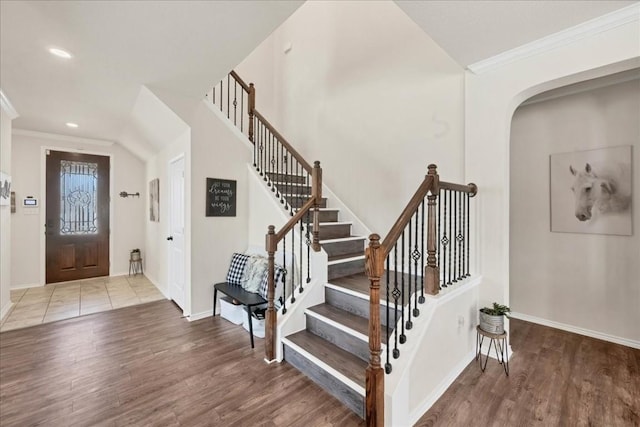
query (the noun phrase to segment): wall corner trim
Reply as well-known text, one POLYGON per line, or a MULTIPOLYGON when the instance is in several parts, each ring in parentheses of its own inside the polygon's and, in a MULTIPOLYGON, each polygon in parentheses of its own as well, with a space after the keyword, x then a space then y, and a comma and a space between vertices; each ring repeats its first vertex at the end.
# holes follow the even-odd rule
POLYGON ((9 303, 5 304, 5 306, 0 309, 0 321, 1 321, 5 318, 15 305, 15 303, 11 301, 9 303))
POLYGON ((111 146, 115 143, 114 141, 82 137, 44 132, 17 128, 12 131, 13 135, 25 136, 50 140, 57 141, 65 141, 75 143, 79 143, 100 146, 106 147, 111 146))
POLYGON ((0 88, 0 106, 7 114, 11 120, 12 120, 18 117, 19 115, 11 103, 8 98, 0 88))
POLYGON ((475 74, 481 74, 512 62, 527 58, 580 40, 598 33, 604 32, 629 23, 636 22, 640 22, 640 3, 636 3, 593 19, 504 52, 469 65, 468 64, 467 69, 475 74))
POLYGON ((511 312, 509 317, 558 329, 577 334, 618 344, 637 349, 640 349, 640 341, 633 340, 583 328, 537 317, 525 314, 515 312, 511 312))

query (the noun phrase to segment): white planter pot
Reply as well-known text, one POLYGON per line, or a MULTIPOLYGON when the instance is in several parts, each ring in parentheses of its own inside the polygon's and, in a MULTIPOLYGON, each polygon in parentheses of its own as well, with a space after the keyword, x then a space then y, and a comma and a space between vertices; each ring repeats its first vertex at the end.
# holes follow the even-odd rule
POLYGON ((500 334, 504 333, 504 315, 494 316, 484 313, 480 310, 480 328, 485 331, 491 333, 496 334, 500 334))

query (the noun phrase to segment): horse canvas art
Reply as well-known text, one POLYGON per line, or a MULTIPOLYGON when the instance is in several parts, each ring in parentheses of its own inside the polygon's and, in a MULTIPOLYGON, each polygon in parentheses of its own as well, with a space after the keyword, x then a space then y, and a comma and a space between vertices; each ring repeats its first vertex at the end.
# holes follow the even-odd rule
POLYGON ((632 201, 631 146, 626 146, 551 155, 551 231, 627 235, 632 235, 632 221, 631 210, 632 201))

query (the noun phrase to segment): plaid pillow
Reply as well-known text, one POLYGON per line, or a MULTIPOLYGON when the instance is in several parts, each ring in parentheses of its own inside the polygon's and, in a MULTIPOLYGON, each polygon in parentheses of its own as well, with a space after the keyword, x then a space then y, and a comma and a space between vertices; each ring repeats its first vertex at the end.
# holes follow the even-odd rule
MULTIPOLYGON (((259 294, 265 299, 267 299, 268 287, 268 268, 262 277, 262 281, 260 287, 259 294)), ((278 281, 283 281, 284 277, 284 269, 279 266, 275 266, 274 273, 274 278, 275 290, 277 293, 278 287, 278 281)), ((277 300, 281 295, 274 294, 274 300, 277 300)))
POLYGON ((229 284, 240 285, 243 277, 246 264, 249 258, 249 255, 234 253, 231 261, 226 280, 229 284))

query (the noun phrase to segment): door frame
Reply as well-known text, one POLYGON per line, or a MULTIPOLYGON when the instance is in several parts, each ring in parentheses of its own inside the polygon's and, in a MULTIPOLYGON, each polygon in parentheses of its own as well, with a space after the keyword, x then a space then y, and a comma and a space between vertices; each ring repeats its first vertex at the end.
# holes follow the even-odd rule
MULTIPOLYGON (((187 220, 186 201, 186 176, 187 172, 186 167, 186 155, 182 153, 169 159, 167 166, 167 174, 168 202, 172 202, 172 165, 179 160, 183 160, 183 172, 184 176, 183 183, 183 197, 184 203, 182 207, 183 213, 183 243, 184 265, 184 275, 183 279, 184 283, 183 294, 183 316, 190 316, 190 306, 189 302, 190 294, 190 285, 187 280, 189 276, 187 273, 187 220)), ((170 300, 172 295, 171 282, 173 263, 171 262, 170 255, 171 252, 168 247, 167 252, 168 263, 167 276, 168 293, 170 300)), ((171 209, 168 209, 169 220, 167 230, 167 236, 171 235, 171 227, 173 219, 171 209)))
MULTIPOLYGON (((42 227, 40 233, 39 285, 46 286, 46 236, 44 232, 46 220, 46 163, 48 150, 104 156, 109 158, 110 165, 109 188, 109 229, 114 230, 113 224, 114 218, 114 172, 114 157, 112 153, 74 148, 69 147, 51 146, 41 146, 40 177, 40 200, 39 204, 40 212, 40 224, 42 227)), ((109 277, 113 272, 111 267, 114 253, 113 240, 113 234, 109 233, 109 251, 110 255, 109 270, 109 277)))

